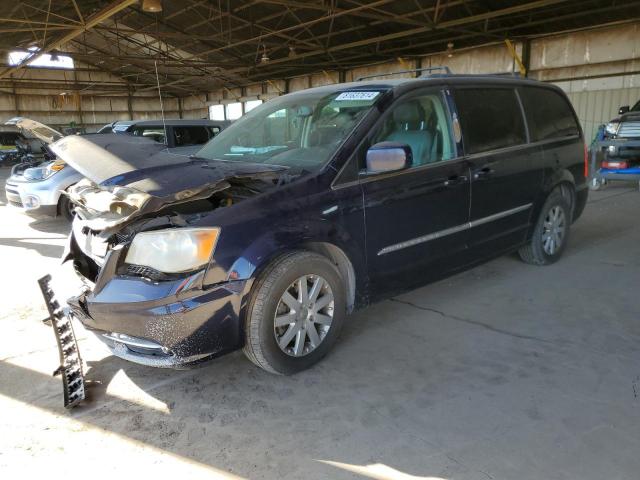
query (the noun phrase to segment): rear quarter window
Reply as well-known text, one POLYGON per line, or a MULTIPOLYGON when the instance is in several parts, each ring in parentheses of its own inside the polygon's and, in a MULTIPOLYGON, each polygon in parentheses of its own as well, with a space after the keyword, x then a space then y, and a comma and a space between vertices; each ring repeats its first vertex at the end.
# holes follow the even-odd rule
POLYGON ((455 91, 455 100, 461 124, 465 150, 468 155, 522 144, 526 142, 526 133, 521 110, 514 88, 470 88, 455 91))
POLYGON ((550 89, 530 87, 524 87, 520 92, 530 132, 531 141, 539 141, 570 136, 579 135, 580 130, 568 100, 558 92, 550 89))
POLYGON ((183 146, 198 145, 206 143, 210 138, 210 133, 206 126, 173 126, 174 139, 175 147, 183 146))

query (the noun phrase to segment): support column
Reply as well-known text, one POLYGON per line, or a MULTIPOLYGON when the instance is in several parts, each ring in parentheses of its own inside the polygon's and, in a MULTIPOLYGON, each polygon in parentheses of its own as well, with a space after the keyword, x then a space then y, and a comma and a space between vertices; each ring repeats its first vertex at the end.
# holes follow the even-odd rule
POLYGON ((127 103, 128 111, 130 120, 134 120, 133 116, 132 99, 132 94, 130 89, 128 92, 127 103))

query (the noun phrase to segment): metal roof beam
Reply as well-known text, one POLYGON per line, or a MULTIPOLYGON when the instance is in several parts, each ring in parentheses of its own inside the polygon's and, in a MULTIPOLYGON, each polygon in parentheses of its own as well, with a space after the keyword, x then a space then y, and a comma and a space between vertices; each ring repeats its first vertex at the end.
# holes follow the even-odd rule
MULTIPOLYGON (((69 42, 89 29, 114 15, 124 9, 137 2, 137 0, 117 0, 107 6, 87 19, 85 23, 44 47, 36 53, 38 55, 47 53, 69 42)), ((24 67, 32 57, 28 57, 19 64, 13 67, 0 72, 0 79, 17 71, 24 67)))

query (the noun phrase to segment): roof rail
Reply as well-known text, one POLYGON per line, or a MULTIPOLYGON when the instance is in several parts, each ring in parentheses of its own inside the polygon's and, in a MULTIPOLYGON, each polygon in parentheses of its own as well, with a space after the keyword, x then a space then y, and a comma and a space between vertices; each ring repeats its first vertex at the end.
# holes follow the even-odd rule
POLYGON ((523 78, 521 74, 518 72, 513 71, 511 72, 498 72, 483 74, 481 75, 494 76, 501 76, 506 77, 504 76, 519 78, 523 78))
MULTIPOLYGON (((401 74, 412 73, 426 72, 437 71, 443 70, 447 76, 452 74, 452 73, 448 66, 436 66, 434 67, 430 67, 415 69, 406 70, 398 71, 362 76, 357 78, 356 81, 360 81, 371 78, 401 74)), ((423 74, 420 77, 427 76, 423 74)))

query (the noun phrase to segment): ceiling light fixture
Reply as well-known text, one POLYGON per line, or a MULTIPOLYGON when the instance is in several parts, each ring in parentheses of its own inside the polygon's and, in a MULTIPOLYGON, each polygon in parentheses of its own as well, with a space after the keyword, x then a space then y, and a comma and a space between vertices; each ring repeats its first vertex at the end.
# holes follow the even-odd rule
POLYGON ((450 43, 447 43, 447 51, 446 49, 447 56, 448 58, 452 58, 454 53, 454 45, 452 42, 448 42, 450 43))
POLYGON ((142 11, 146 12, 155 13, 161 12, 163 9, 161 0, 142 0, 142 11))
POLYGON ((291 44, 289 44, 289 50, 288 57, 295 57, 296 55, 297 54, 295 45, 291 44))
POLYGON ((267 54, 266 49, 266 47, 263 43, 263 51, 262 55, 260 59, 260 63, 263 64, 267 64, 269 61, 270 60, 267 54))

